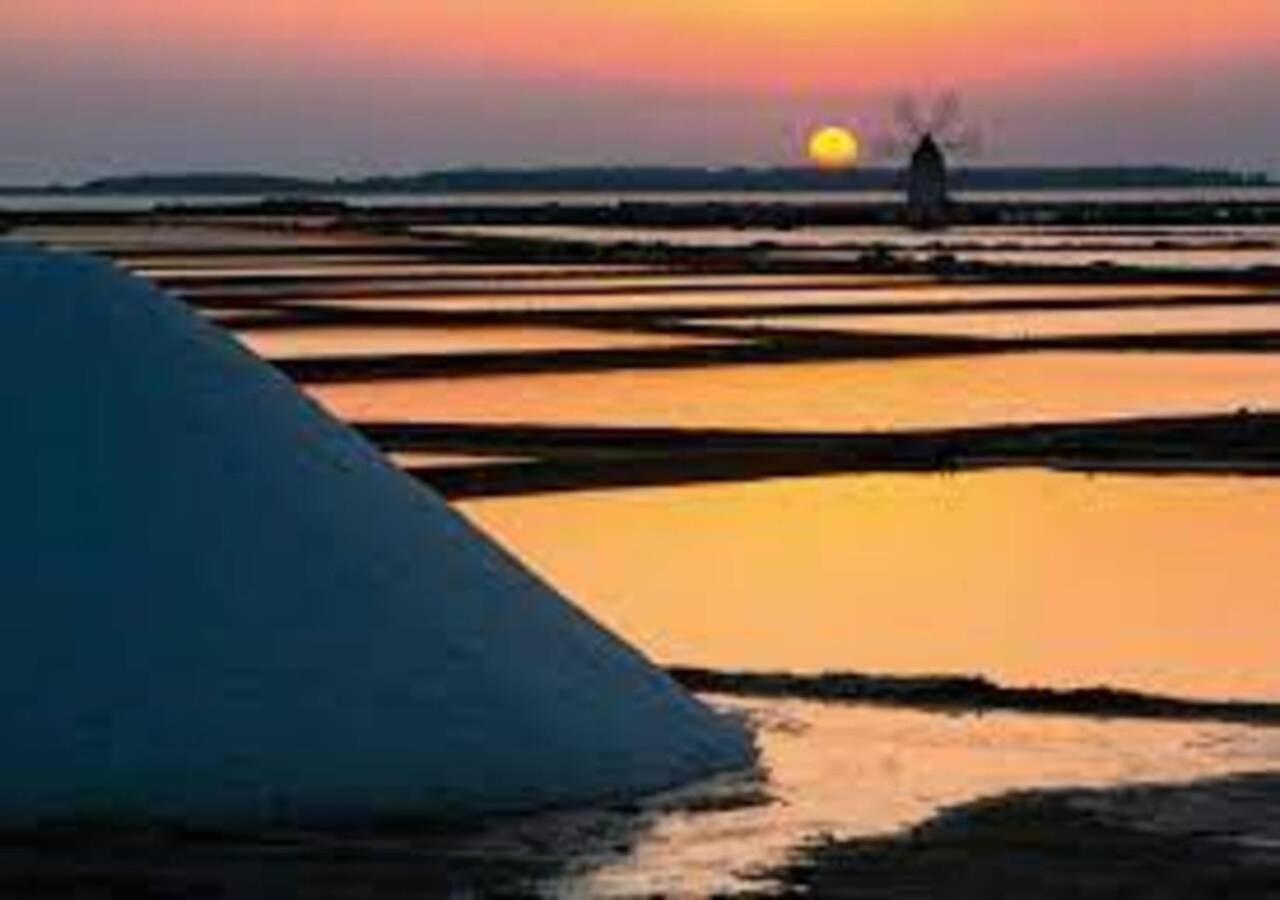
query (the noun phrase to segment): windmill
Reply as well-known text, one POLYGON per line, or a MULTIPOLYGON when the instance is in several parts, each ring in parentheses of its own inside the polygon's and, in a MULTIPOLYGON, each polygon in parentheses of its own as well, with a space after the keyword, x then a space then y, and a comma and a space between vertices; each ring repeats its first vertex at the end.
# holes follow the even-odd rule
POLYGON ((907 221, 910 227, 919 230, 935 230, 947 227, 951 217, 949 157, 979 154, 981 147, 981 136, 976 130, 964 125, 960 99, 956 93, 946 93, 927 105, 910 96, 901 97, 895 104, 893 114, 896 133, 886 140, 877 142, 877 154, 897 159, 906 158, 907 221))

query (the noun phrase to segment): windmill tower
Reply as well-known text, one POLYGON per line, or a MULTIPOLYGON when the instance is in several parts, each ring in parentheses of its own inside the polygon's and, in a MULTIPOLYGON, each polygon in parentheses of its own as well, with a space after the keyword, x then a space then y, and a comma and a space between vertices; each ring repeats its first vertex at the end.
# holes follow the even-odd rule
POLYGON ((919 142, 912 154, 907 172, 907 217, 910 227, 919 230, 936 230, 947 227, 951 204, 948 181, 948 166, 944 150, 928 132, 919 142))
POLYGON ((906 220, 909 227, 918 230, 938 230, 946 228, 953 219, 954 207, 950 192, 950 157, 978 154, 981 139, 975 130, 963 128, 959 97, 954 94, 945 94, 925 112, 913 97, 902 98, 894 107, 896 135, 882 145, 886 155, 899 158, 906 156, 905 186, 907 203, 906 220))

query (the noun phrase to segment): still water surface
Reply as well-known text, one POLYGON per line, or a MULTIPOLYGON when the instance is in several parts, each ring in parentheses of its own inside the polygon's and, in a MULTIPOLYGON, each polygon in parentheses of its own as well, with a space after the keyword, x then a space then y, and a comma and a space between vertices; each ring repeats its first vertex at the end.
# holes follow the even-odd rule
POLYGON ((1239 479, 1094 477, 1027 470, 946 476, 856 476, 467 502, 463 510, 589 611, 663 662, 731 670, 986 675, 1007 684, 1067 687, 1107 685, 1183 696, 1280 700, 1280 671, 1275 664, 1280 615, 1280 571, 1274 566, 1276 537, 1280 532, 1280 483, 1239 479))
POLYGON ((918 360, 743 366, 676 370, 410 380, 313 386, 310 392, 342 418, 366 420, 489 423, 517 423, 834 431, 882 430, 1078 420, 1280 408, 1280 358, 1273 355, 1039 353, 918 360))
POLYGON ((313 328, 249 331, 239 334, 239 340, 260 355, 272 360, 387 355, 490 353, 525 351, 619 349, 688 346, 723 342, 692 337, 565 328, 512 327, 442 328, 313 328))
POLYGON ((1275 305, 1191 306, 1164 309, 1064 310, 1041 312, 990 312, 935 315, 871 315, 763 316, 733 320, 715 319, 713 324, 806 330, 1010 338, 1126 334, 1131 335, 1280 330, 1280 302, 1275 305))
MULTIPOLYGON (((418 284, 421 290, 432 288, 431 296, 412 296, 413 283, 397 283, 397 295, 360 294, 359 289, 336 296, 320 288, 306 298, 306 303, 328 307, 353 306, 402 311, 438 310, 455 303, 468 309, 515 311, 634 311, 662 309, 695 312, 700 309, 817 306, 1031 302, 1090 300, 1133 300, 1217 297, 1257 297, 1258 290, 1232 285, 1099 284, 1093 285, 937 283, 922 279, 830 278, 813 278, 807 285, 789 277, 781 287, 777 277, 745 277, 717 284, 713 290, 704 287, 708 279, 666 278, 580 280, 576 282, 539 280, 537 292, 520 293, 520 286, 496 296, 462 292, 464 287, 479 287, 486 282, 450 282, 446 285, 418 284), (459 290, 455 296, 436 294, 440 287, 459 290)), ((270 288, 258 295, 270 300, 270 288)))

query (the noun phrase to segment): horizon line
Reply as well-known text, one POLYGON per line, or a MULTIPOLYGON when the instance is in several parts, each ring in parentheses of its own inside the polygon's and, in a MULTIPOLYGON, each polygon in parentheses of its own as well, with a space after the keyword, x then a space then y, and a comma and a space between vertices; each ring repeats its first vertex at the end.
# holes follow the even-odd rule
MULTIPOLYGON (((705 164, 683 163, 577 163, 528 165, 458 164, 437 168, 330 175, 295 173, 272 169, 234 168, 197 168, 138 170, 41 181, 0 183, 0 193, 56 193, 94 190, 120 183, 155 181, 182 181, 203 182, 242 179, 292 183, 298 189, 336 187, 373 188, 380 182, 408 182, 442 178, 486 178, 665 175, 690 177, 777 176, 828 182, 833 188, 858 189, 860 179, 898 174, 906 167, 903 163, 875 162, 832 171, 798 163, 725 163, 705 164)), ((1240 182, 1235 187, 1280 187, 1280 174, 1261 168, 1163 162, 1136 162, 1037 165, 1029 163, 957 164, 951 169, 956 176, 990 175, 1034 177, 1095 176, 1154 176, 1221 179, 1240 182)), ((615 185, 565 187, 561 190, 595 192, 620 189, 615 185)), ((434 189, 449 191, 446 184, 434 189)))

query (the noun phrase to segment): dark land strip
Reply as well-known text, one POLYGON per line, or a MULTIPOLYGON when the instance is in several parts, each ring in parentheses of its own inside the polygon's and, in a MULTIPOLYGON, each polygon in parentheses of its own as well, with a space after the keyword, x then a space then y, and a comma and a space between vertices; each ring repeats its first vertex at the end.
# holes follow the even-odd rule
POLYGON ((1152 475, 1280 476, 1280 413, 1226 415, 854 434, 675 429, 389 423, 368 423, 356 426, 386 452, 416 452, 528 458, 533 462, 497 462, 445 468, 410 468, 411 473, 453 499, 518 496, 562 492, 763 480, 776 478, 842 474, 953 472, 1022 467, 1085 472, 1152 475))
MULTIPOLYGON (((602 226, 670 228, 749 228, 788 229, 852 225, 905 226, 906 210, 901 202, 812 203, 777 201, 696 202, 634 200, 593 202, 576 201, 533 205, 492 204, 467 206, 412 207, 349 210, 339 216, 345 224, 356 226, 366 222, 380 227, 517 225, 602 226)), ((1280 202, 1269 200, 1144 200, 1136 198, 1122 201, 1069 200, 965 201, 955 205, 951 221, 957 226, 1129 226, 1260 225, 1280 223, 1280 202)), ((220 215, 236 212, 234 206, 219 211, 220 215)))
MULTIPOLYGON (((802 260, 776 258, 767 252, 736 249, 705 251, 703 258, 658 247, 640 252, 592 246, 589 254, 568 251, 550 261, 538 258, 546 247, 532 244, 528 250, 493 256, 477 267, 477 273, 461 271, 440 277, 430 276, 332 274, 302 278, 283 273, 273 277, 234 275, 157 279, 163 285, 209 296, 267 295, 280 298, 313 299, 328 296, 399 296, 412 289, 431 291, 433 282, 468 281, 484 275, 484 267, 508 265, 614 266, 598 276, 618 275, 618 266, 639 266, 657 270, 655 277, 736 277, 831 279, 837 287, 858 287, 839 283, 840 278, 933 278, 959 283, 1001 286, 1084 285, 1212 285, 1273 288, 1280 284, 1280 268, 1183 269, 1174 267, 1132 267, 1113 265, 1013 265, 949 260, 943 261, 900 259, 802 260)), ((531 285, 556 275, 528 272, 523 281, 531 285)), ((521 273, 495 276, 498 281, 518 282, 521 273)), ((454 265, 456 259, 441 259, 440 265, 454 265)), ((583 273, 582 278, 596 278, 598 273, 583 273)), ((761 290, 777 287, 762 283, 761 290)), ((751 289, 738 285, 726 289, 751 289)), ((622 286, 616 292, 635 289, 622 286)))
POLYGON ((927 336, 796 332, 790 335, 779 331, 766 336, 757 331, 744 331, 723 343, 647 348, 616 348, 435 354, 399 354, 272 359, 272 363, 296 381, 306 384, 346 383, 412 379, 476 377, 562 373, 598 373, 629 370, 691 369, 754 364, 775 364, 851 360, 887 360, 1009 352, 1032 349, 1011 341, 927 336))
POLYGON ((1141 786, 1094 790, 1080 789, 1015 793, 950 809, 905 834, 860 839, 816 841, 779 870, 762 874, 762 896, 836 897, 863 900, 1187 900, 1273 900, 1280 895, 1280 863, 1275 822, 1280 812, 1280 776, 1259 774, 1173 786, 1141 786))
POLYGON ((667 671, 689 691, 714 695, 798 700, 913 709, 958 714, 1001 712, 1078 717, 1212 723, 1280 727, 1280 703, 1233 701, 1208 701, 1169 697, 1107 687, 1065 690, 1041 687, 1006 687, 980 677, 946 676, 895 676, 836 673, 809 676, 781 673, 741 673, 677 667, 667 671))
MULTIPOLYGON (((883 278, 833 275, 826 281, 811 276, 800 279, 783 275, 763 277, 757 283, 713 281, 717 274, 668 270, 652 273, 619 273, 608 271, 586 271, 573 275, 572 279, 592 283, 544 285, 539 282, 563 277, 558 273, 540 274, 522 279, 500 275, 462 273, 452 278, 403 277, 382 281, 366 279, 358 284, 338 285, 308 283, 238 290, 187 283, 174 290, 193 306, 207 306, 319 301, 347 301, 376 311, 378 300, 408 298, 462 300, 501 297, 607 297, 637 295, 674 295, 690 293, 741 293, 785 291, 875 291, 915 285, 933 286, 933 279, 906 280, 889 276, 883 278), (654 277, 654 284, 629 283, 610 285, 603 280, 615 276, 625 278, 654 277), (689 279, 679 283, 663 283, 661 279, 689 279), (487 284, 480 284, 477 276, 483 276, 487 284)), ((947 281, 938 284, 979 285, 983 282, 947 281)), ((741 277, 757 277, 752 273, 743 273, 741 277)))
MULTIPOLYGON (((1051 241, 1026 242, 1011 236, 990 240, 947 240, 925 241, 900 248, 906 252, 933 254, 1030 253, 1103 253, 1120 255, 1155 252, 1202 252, 1280 250, 1280 242, 1272 237, 1246 237, 1241 231, 1223 235, 1206 232, 1185 231, 1181 233, 1166 233, 1165 237, 1141 241, 1125 241, 1109 240, 1096 235, 1091 239, 1080 239, 1078 231, 1051 241)), ((855 240, 778 244, 778 250, 807 253, 863 251, 876 245, 876 240, 855 240)), ((883 246, 892 246, 886 241, 883 246)))
MULTIPOLYGON (((424 251, 420 261, 468 265, 601 266, 664 269, 684 274, 829 276, 935 276, 1012 283, 1125 283, 1171 280, 1175 283, 1275 284, 1280 275, 1278 267, 1202 269, 1095 264, 995 263, 968 261, 941 247, 922 251, 873 242, 844 251, 858 254, 844 259, 806 258, 779 244, 765 241, 742 245, 687 245, 626 240, 608 241, 531 236, 487 235, 465 232, 418 236, 403 231, 414 223, 399 224, 379 211, 371 220, 336 220, 326 229, 312 228, 311 234, 347 235, 377 244, 387 240, 420 240, 424 251)), ((230 275, 212 281, 225 287, 250 286, 241 276, 230 275)), ((342 286, 342 276, 333 275, 333 286, 342 286)), ((130 254, 141 254, 145 248, 127 248, 130 254)), ((279 287, 290 284, 281 276, 279 287)))
MULTIPOLYGON (((1012 285, 1148 284, 1260 286, 1274 288, 1280 285, 1280 268, 1198 270, 1110 265, 997 264, 963 260, 941 250, 931 257, 901 256, 884 244, 868 244, 858 256, 845 259, 807 259, 788 256, 775 243, 740 246, 680 246, 658 243, 571 241, 549 238, 459 234, 449 237, 423 238, 420 262, 475 267, 481 275, 485 266, 539 266, 543 271, 504 274, 499 279, 510 283, 500 293, 519 283, 532 287, 546 278, 584 277, 634 272, 668 277, 755 276, 831 279, 838 288, 840 278, 932 278, 949 282, 1012 285), (566 267, 581 270, 568 276, 566 267)), ((451 281, 474 280, 470 272, 462 271, 433 277, 388 276, 323 273, 303 279, 285 272, 248 275, 187 272, 159 279, 159 283, 183 290, 191 301, 208 304, 251 297, 298 299, 424 295, 447 292, 451 281)), ((367 239, 386 239, 389 231, 396 239, 411 240, 393 225, 345 222, 331 227, 367 239)), ((120 256, 146 256, 146 249, 133 248, 120 256)), ((679 290, 688 286, 652 285, 649 289, 679 290)), ((485 287, 474 286, 464 293, 482 295, 485 287)), ((783 289, 780 282, 762 289, 783 289)), ((645 290, 644 285, 616 289, 645 290)), ((726 290, 751 289, 735 284, 726 290)), ((299 254, 299 262, 305 264, 306 254, 299 254)))
POLYGON ((418 353, 276 359, 270 360, 294 380, 306 384, 346 383, 417 379, 706 368, 732 366, 917 359, 1002 354, 1057 352, 1267 354, 1280 352, 1280 330, 1070 336, 1035 338, 992 338, 750 327, 729 329, 706 326, 663 327, 664 333, 721 338, 722 343, 648 348, 609 348, 433 354, 418 353))
MULTIPOLYGON (((288 314, 302 325, 341 327, 347 326, 376 327, 536 324, 603 326, 616 322, 644 326, 656 321, 764 319, 768 318, 898 316, 919 318, 956 315, 1153 310, 1260 308, 1280 305, 1280 292, 1175 296, 914 301, 854 300, 835 303, 809 302, 699 306, 684 305, 629 307, 623 303, 611 308, 486 308, 483 304, 443 303, 432 309, 379 308, 378 303, 324 304, 290 301, 268 302, 238 302, 237 309, 288 314)), ((577 291, 580 296, 609 296, 611 291, 577 291)), ((666 293, 702 293, 702 287, 686 288, 666 293)), ((732 293, 732 289, 714 289, 713 293, 732 293)), ((193 305, 203 306, 202 298, 196 297, 193 305)), ((211 308, 225 308, 219 302, 211 308)))
MULTIPOLYGON (((185 207, 160 201, 149 210, 111 211, 6 209, 2 214, 11 227, 42 225, 145 225, 178 220, 210 220, 255 222, 266 217, 326 220, 348 227, 363 227, 379 233, 417 226, 537 225, 696 228, 792 228, 864 225, 905 226, 906 206, 899 200, 869 201, 852 194, 850 202, 810 202, 757 198, 729 200, 614 198, 606 191, 581 193, 569 199, 536 203, 490 202, 363 207, 321 197, 297 196, 185 207)), ((1085 198, 967 199, 954 205, 951 218, 956 226, 1129 226, 1260 225, 1280 223, 1280 202, 1269 199, 1144 199, 1139 192, 1131 198, 1115 200, 1085 198)))
POLYGON ((1002 254, 1089 253, 1124 255, 1149 253, 1222 252, 1280 250, 1280 243, 1273 239, 1245 238, 1206 238, 1123 243, 1098 241, 1020 242, 1016 240, 927 242, 909 245, 897 245, 877 239, 830 242, 777 242, 765 238, 742 244, 672 244, 664 240, 660 231, 649 241, 626 237, 577 238, 558 236, 491 236, 464 232, 439 241, 408 236, 401 241, 390 243, 352 239, 350 243, 267 245, 255 250, 251 244, 238 245, 142 247, 107 243, 87 245, 94 251, 131 265, 161 264, 166 260, 179 260, 185 265, 198 258, 223 263, 243 258, 310 261, 315 259, 322 268, 334 256, 355 261, 368 258, 376 263, 451 263, 461 266, 492 266, 494 258, 507 259, 510 242, 538 241, 540 247, 554 246, 564 251, 577 246, 582 254, 597 255, 602 248, 609 252, 635 252, 641 248, 651 254, 655 248, 665 248, 674 256, 723 259, 743 251, 757 257, 762 250, 780 254, 780 261, 802 262, 831 262, 809 259, 814 254, 869 254, 943 257, 997 252, 1002 254))
POLYGON ((334 235, 331 240, 317 241, 312 233, 307 233, 307 239, 294 243, 264 244, 226 242, 219 244, 180 244, 139 246, 134 244, 105 242, 92 245, 93 252, 114 258, 123 264, 136 265, 141 261, 185 260, 203 258, 222 263, 242 258, 264 258, 283 262, 294 259, 304 263, 316 258, 339 257, 384 259, 395 257, 397 264, 451 261, 450 251, 457 241, 437 242, 409 237, 395 240, 372 240, 362 237, 334 235))
POLYGON ((421 261, 424 269, 435 265, 453 267, 449 270, 419 274, 390 271, 384 274, 373 272, 358 273, 326 272, 319 266, 313 274, 302 275, 289 271, 260 271, 252 274, 220 273, 215 269, 193 269, 181 272, 170 270, 165 274, 148 277, 162 287, 178 291, 222 291, 240 288, 265 289, 274 292, 277 285, 284 291, 305 289, 314 294, 328 294, 353 285, 359 288, 366 285, 376 294, 380 282, 401 283, 420 280, 429 285, 448 284, 455 281, 473 282, 479 279, 535 285, 539 282, 550 280, 599 279, 611 277, 669 277, 683 273, 665 270, 629 272, 614 268, 597 271, 586 269, 569 270, 552 268, 536 271, 490 271, 503 264, 486 265, 476 264, 470 272, 466 265, 447 258, 421 261))
MULTIPOLYGON (((308 278, 286 277, 266 278, 256 275, 176 279, 169 285, 195 306, 254 301, 356 300, 373 305, 379 299, 407 297, 464 299, 516 295, 545 296, 675 294, 690 292, 817 291, 867 291, 869 302, 875 303, 874 291, 918 283, 931 286, 975 287, 1063 287, 1063 301, 1071 301, 1069 287, 1123 286, 1237 288, 1244 297, 1249 289, 1280 291, 1280 269, 1250 269, 1198 270, 1093 266, 998 265, 977 263, 895 260, 781 262, 753 251, 717 250, 715 258, 680 259, 661 251, 642 260, 600 260, 601 248, 591 246, 582 259, 567 252, 566 258, 548 262, 539 260, 542 244, 522 241, 521 246, 486 262, 491 265, 543 265, 546 271, 486 274, 480 265, 474 273, 462 270, 429 276, 338 275, 308 278), (634 278, 654 277, 654 284, 612 284, 598 283, 611 276, 634 278), (540 284, 548 280, 582 280, 584 284, 540 284), (663 283, 662 279, 687 279, 686 283, 663 283), (755 283, 742 283, 743 278, 760 279, 755 283), (477 283, 482 276, 492 284, 477 283), (717 282, 715 278, 740 280, 717 282)), ((453 264, 456 260, 445 257, 440 264, 453 264)))

